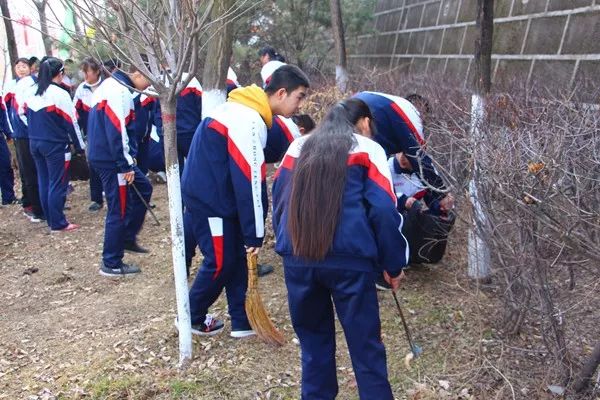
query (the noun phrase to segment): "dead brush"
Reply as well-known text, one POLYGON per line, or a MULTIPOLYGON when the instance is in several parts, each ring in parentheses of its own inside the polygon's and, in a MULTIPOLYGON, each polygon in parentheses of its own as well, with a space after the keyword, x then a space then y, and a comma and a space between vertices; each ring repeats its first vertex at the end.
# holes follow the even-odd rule
POLYGON ((245 308, 248 319, 252 328, 261 339, 267 343, 279 346, 283 345, 285 340, 281 332, 275 327, 268 314, 262 301, 258 287, 257 255, 248 255, 247 268, 248 266, 248 286, 245 303, 245 308))

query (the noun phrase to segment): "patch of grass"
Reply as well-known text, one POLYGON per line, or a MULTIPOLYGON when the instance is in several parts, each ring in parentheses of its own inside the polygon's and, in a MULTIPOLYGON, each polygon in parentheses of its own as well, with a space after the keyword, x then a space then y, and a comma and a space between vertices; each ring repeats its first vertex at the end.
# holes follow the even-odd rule
POLYGON ((102 378, 91 384, 88 391, 92 396, 93 399, 102 400, 123 399, 124 398, 128 399, 135 398, 135 393, 142 392, 141 388, 142 382, 141 378, 133 376, 135 377, 123 377, 111 379, 112 378, 106 377, 102 378))
POLYGON ((193 398, 197 398, 198 395, 206 391, 206 385, 199 382, 190 381, 173 380, 169 382, 169 387, 170 395, 171 399, 182 399, 191 398, 190 395, 196 395, 193 398))

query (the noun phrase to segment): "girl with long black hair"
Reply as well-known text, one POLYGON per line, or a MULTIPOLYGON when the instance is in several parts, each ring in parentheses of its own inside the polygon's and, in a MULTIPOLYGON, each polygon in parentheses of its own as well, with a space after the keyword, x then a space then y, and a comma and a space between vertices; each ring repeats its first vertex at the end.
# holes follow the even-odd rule
POLYGON ((380 145, 371 140, 373 121, 368 107, 361 100, 349 99, 335 106, 313 133, 295 140, 288 150, 277 173, 273 186, 273 221, 276 238, 276 250, 283 258, 291 319, 302 349, 302 399, 334 399, 338 391, 335 358, 335 333, 333 304, 344 331, 357 381, 360 399, 393 399, 387 376, 385 349, 380 337, 380 323, 375 284, 377 273, 383 269, 387 279, 396 291, 403 276, 402 271, 408 260, 407 243, 401 232, 402 219, 397 210, 385 154, 380 145))
POLYGON ((71 156, 71 144, 77 152, 83 152, 85 146, 77 123, 75 109, 68 92, 60 86, 64 72, 64 66, 61 60, 53 57, 48 57, 41 62, 39 71, 37 89, 34 96, 29 98, 26 103, 30 148, 38 173, 38 183, 41 204, 49 226, 52 231, 73 231, 79 226, 68 222, 64 214, 64 208, 69 180, 69 167, 71 156))

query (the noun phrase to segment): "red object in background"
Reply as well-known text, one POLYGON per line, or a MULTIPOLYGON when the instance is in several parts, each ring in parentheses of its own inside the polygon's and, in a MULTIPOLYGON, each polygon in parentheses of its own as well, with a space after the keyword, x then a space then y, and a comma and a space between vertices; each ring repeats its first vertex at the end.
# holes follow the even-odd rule
POLYGON ((31 24, 32 20, 29 18, 25 16, 24 16, 17 20, 17 22, 22 25, 23 25, 23 29, 24 39, 25 45, 28 46, 28 40, 27 31, 27 27, 31 24))

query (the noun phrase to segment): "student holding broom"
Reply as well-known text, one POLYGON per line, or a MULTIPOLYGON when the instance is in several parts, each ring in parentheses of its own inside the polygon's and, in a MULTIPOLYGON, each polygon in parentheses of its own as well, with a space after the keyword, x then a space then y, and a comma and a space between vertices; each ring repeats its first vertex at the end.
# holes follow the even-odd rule
MULTIPOLYGON (((193 138, 182 178, 182 194, 186 209, 184 217, 186 230, 190 229, 204 257, 189 293, 192 328, 192 333, 199 335, 213 335, 223 330, 224 323, 208 314, 209 307, 216 301, 222 290, 226 289, 228 308, 231 319, 231 336, 237 338, 255 334, 250 326, 244 306, 247 287, 247 270, 246 253, 257 253, 262 244, 264 236, 264 223, 267 213, 265 148, 268 144, 267 129, 272 126, 274 114, 290 117, 298 108, 306 95, 310 83, 305 74, 295 66, 287 65, 277 70, 268 86, 263 90, 255 85, 234 90, 230 94, 227 102, 219 106, 202 121, 193 138)), ((280 156, 285 153, 288 141, 273 141, 287 144, 280 152, 280 156)))
POLYGON ((302 357, 302 399, 334 399, 339 391, 336 376, 334 306, 345 334, 361 399, 391 400, 393 397, 387 375, 385 347, 381 341, 379 312, 375 284, 376 273, 382 268, 389 283, 397 290, 403 277, 402 270, 408 262, 408 245, 401 232, 402 219, 397 209, 384 149, 371 139, 373 120, 368 107, 362 100, 350 99, 335 106, 313 132, 294 141, 286 153, 273 184, 273 222, 276 239, 276 251, 282 256, 292 324, 300 342, 302 357))

